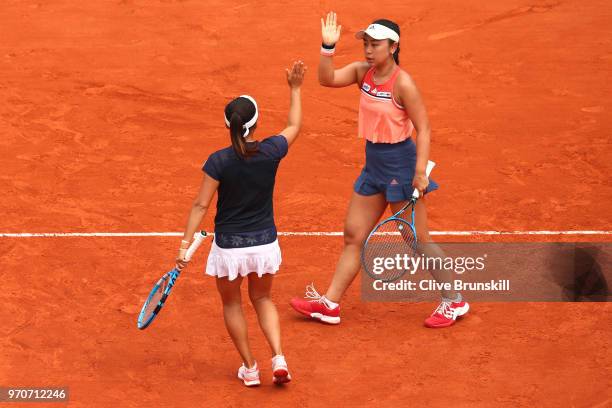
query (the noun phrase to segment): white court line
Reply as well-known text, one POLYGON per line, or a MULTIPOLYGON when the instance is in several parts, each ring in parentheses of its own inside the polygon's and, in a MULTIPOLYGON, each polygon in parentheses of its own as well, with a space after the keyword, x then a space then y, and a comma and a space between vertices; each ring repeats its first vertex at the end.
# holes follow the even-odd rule
MULTIPOLYGON (((47 237, 176 237, 183 236, 183 232, 76 232, 72 233, 66 232, 50 232, 48 233, 0 233, 0 238, 24 238, 47 237)), ((508 235, 513 236, 536 235, 550 236, 559 235, 612 235, 612 231, 598 230, 576 230, 558 231, 546 230, 524 231, 489 231, 485 230, 477 231, 431 231, 430 234, 436 236, 489 236, 508 235)), ((283 236, 342 236, 343 232, 312 232, 304 231, 302 232, 279 232, 278 235, 283 236)))

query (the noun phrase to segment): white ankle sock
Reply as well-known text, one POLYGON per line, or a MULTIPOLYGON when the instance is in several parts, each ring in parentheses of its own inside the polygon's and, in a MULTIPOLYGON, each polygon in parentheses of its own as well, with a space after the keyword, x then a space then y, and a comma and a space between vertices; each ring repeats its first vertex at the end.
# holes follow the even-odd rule
POLYGON ((334 309, 338 307, 339 305, 340 304, 331 301, 324 296, 322 296, 322 299, 326 306, 330 309, 334 309))
POLYGON ((461 293, 457 292, 456 298, 455 299, 445 298, 443 296, 442 300, 448 302, 458 303, 462 301, 462 298, 461 293))

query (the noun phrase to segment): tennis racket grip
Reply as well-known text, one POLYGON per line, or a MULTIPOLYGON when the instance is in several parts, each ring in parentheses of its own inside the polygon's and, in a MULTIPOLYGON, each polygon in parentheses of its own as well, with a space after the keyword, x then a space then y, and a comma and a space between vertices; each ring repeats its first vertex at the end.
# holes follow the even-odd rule
POLYGON ((187 250, 185 255, 185 259, 186 261, 190 261, 194 253, 195 253, 202 243, 207 236, 207 233, 204 231, 199 231, 194 235, 194 239, 193 241, 187 250))
MULTIPOLYGON (((428 178, 436 163, 430 160, 429 160, 427 164, 426 171, 426 175, 428 178)), ((414 199, 418 199, 420 194, 419 193, 418 189, 415 188, 413 192, 413 197, 414 199)))

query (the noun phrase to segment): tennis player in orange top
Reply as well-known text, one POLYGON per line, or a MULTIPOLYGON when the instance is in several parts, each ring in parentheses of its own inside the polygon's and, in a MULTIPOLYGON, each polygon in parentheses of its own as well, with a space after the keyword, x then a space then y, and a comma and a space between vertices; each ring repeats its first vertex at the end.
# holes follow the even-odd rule
MULTIPOLYGON (((322 39, 321 55, 318 72, 320 84, 327 87, 344 87, 357 84, 360 90, 359 121, 358 136, 366 139, 366 164, 354 185, 354 192, 350 202, 344 228, 344 247, 331 283, 325 295, 319 295, 313 285, 307 286, 306 299, 295 298, 291 300, 292 307, 300 313, 329 324, 340 324, 340 299, 353 281, 360 268, 360 251, 369 233, 377 223, 389 204, 394 213, 400 210, 411 197, 414 187, 423 195, 438 188, 437 184, 426 176, 426 168, 429 157, 431 131, 426 110, 418 90, 411 76, 399 66, 400 30, 396 23, 383 19, 374 21, 368 28, 357 33, 356 38, 363 40, 365 61, 351 63, 339 69, 334 69, 333 56, 341 31, 336 14, 330 11, 325 20, 321 19, 322 39), (414 129, 417 133, 415 144, 410 137, 414 129)), ((425 326, 434 328, 450 326, 455 323, 457 317, 466 314, 470 306, 462 298, 460 293, 449 290, 442 292, 442 301, 430 317, 425 320, 425 326)), ((426 201, 422 196, 415 206, 415 224, 418 242, 431 243, 427 222, 426 201)), ((439 270, 431 272, 438 281, 451 282, 450 271, 439 270)), ((427 245, 424 251, 427 256, 443 256, 440 248, 434 245, 427 245)))

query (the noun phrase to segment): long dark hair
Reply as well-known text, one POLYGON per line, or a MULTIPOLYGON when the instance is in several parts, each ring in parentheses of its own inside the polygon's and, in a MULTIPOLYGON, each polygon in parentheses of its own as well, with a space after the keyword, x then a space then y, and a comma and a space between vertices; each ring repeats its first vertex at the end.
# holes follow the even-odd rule
POLYGON ((251 133, 257 128, 257 123, 248 129, 244 128, 245 123, 249 122, 256 114, 256 108, 252 101, 244 97, 237 97, 225 106, 225 117, 229 122, 229 128, 232 145, 234 150, 239 157, 243 159, 252 156, 258 151, 258 146, 256 142, 254 145, 248 145, 245 140, 244 136, 247 131, 251 133))
MULTIPOLYGON (((371 24, 379 24, 389 28, 394 31, 400 36, 400 29, 399 25, 392 21, 387 19, 378 19, 371 24)), ((393 55, 396 64, 399 65, 400 63, 399 58, 400 48, 399 41, 397 44, 397 48, 393 55)), ((395 43, 394 41, 389 39, 388 42, 390 47, 395 43)))

